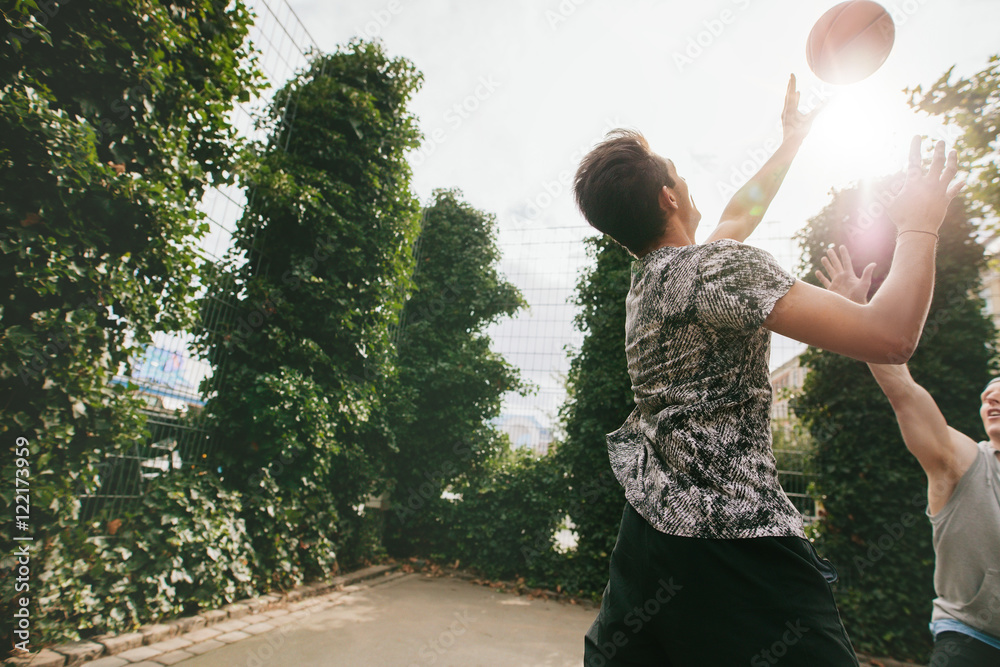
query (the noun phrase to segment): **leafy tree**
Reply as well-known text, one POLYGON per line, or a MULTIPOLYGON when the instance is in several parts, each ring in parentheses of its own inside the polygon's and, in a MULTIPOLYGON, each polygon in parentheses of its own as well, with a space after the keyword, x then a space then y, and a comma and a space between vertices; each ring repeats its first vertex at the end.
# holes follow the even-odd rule
POLYGON ((286 113, 295 123, 283 133, 284 105, 275 103, 269 114, 273 132, 266 146, 259 147, 252 171, 252 196, 235 234, 235 249, 229 261, 216 267, 217 277, 205 303, 215 299, 236 305, 234 320, 200 330, 197 340, 226 378, 206 406, 225 483, 243 494, 243 518, 254 542, 256 580, 259 586, 288 585, 373 554, 360 552, 364 536, 357 506, 384 486, 392 443, 383 396, 393 371, 392 334, 412 269, 412 246, 418 231, 419 207, 410 190, 410 171, 403 152, 417 145, 419 133, 407 106, 422 77, 406 59, 390 59, 378 44, 355 41, 333 53, 314 57, 307 71, 287 84, 276 99, 292 101, 286 113))
POLYGON ((968 77, 961 77, 951 82, 954 67, 945 72, 925 93, 920 85, 909 91, 911 106, 931 114, 943 116, 946 122, 963 131, 956 143, 961 164, 972 171, 968 189, 972 202, 971 210, 974 215, 995 220, 1000 216, 1000 163, 997 159, 997 139, 1000 135, 1000 55, 994 55, 984 69, 968 77))
MULTIPOLYGON (((17 1, 2 13, 0 79, 0 289, 5 296, 0 306, 0 430, 6 443, 5 470, 12 460, 16 436, 26 437, 30 448, 31 528, 34 539, 33 571, 38 573, 33 619, 43 639, 64 631, 69 636, 105 621, 102 601, 92 597, 62 605, 57 582, 79 565, 66 547, 76 531, 86 536, 93 528, 78 525, 78 493, 95 489, 101 461, 146 439, 139 401, 109 382, 151 338, 151 332, 181 330, 195 319, 191 301, 197 287, 197 239, 205 228, 196 207, 208 185, 230 182, 238 144, 227 116, 234 103, 253 95, 260 81, 246 44, 250 16, 242 3, 214 0, 70 2, 17 1)), ((107 622, 122 628, 137 618, 131 613, 107 622)), ((0 495, 9 506, 15 489, 8 484, 0 495)))
MULTIPOLYGON (((933 596, 933 556, 930 527, 925 518, 926 479, 916 460, 904 447, 893 412, 864 363, 811 348, 803 355, 803 365, 810 368, 802 394, 794 401, 794 411, 809 426, 815 445, 816 488, 824 499, 825 513, 818 527, 818 549, 835 563, 842 576, 835 589, 846 628, 859 651, 922 660, 932 644, 927 628, 933 596)), ((909 364, 914 378, 931 392, 950 425, 974 438, 984 436, 977 409, 979 392, 991 373, 996 331, 982 311, 983 301, 977 296, 984 256, 964 201, 954 201, 941 228, 935 294, 920 344, 909 364)), ((884 196, 893 183, 889 180, 837 192, 830 204, 811 220, 798 238, 804 250, 803 273, 811 281, 827 248, 846 244, 858 268, 877 261, 873 292, 888 273, 894 246, 894 228, 881 214, 884 196)))
POLYGON ((551 456, 538 457, 523 449, 513 449, 503 455, 489 460, 470 474, 458 479, 452 488, 459 500, 439 500, 434 503, 434 516, 439 525, 433 534, 442 534, 441 540, 432 543, 438 555, 449 561, 457 560, 491 578, 523 579, 527 586, 555 589, 572 579, 565 570, 565 557, 557 551, 554 538, 565 513, 560 487, 564 484, 562 472, 551 456))
POLYGON ((431 205, 425 209, 419 239, 413 291, 405 305, 397 343, 398 369, 391 421, 399 452, 392 457, 392 476, 395 481, 390 526, 396 552, 406 553, 415 549, 436 521, 427 513, 448 485, 502 453, 505 442, 491 421, 499 415, 504 393, 523 389, 515 369, 490 347, 491 341, 483 329, 505 316, 512 315, 525 304, 518 290, 496 271, 500 252, 495 243, 495 218, 468 205, 457 190, 437 190, 431 205))
POLYGON ((568 399, 561 412, 565 425, 565 440, 558 445, 554 457, 566 475, 567 508, 578 535, 578 545, 573 557, 573 587, 598 594, 606 585, 608 561, 616 539, 624 501, 624 492, 611 470, 606 447, 606 434, 619 428, 635 406, 625 355, 625 300, 631 281, 631 258, 625 250, 606 237, 589 239, 588 252, 597 261, 579 278, 575 303, 582 309, 575 319, 575 326, 586 335, 581 347, 572 359, 568 379, 568 399))

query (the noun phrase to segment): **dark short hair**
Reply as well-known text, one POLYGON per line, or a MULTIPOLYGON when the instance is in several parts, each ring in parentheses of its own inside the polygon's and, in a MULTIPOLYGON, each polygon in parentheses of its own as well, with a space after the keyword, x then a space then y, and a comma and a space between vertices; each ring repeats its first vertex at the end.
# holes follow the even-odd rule
POLYGON ((575 176, 574 191, 577 204, 589 224, 611 237, 636 257, 662 235, 666 225, 666 217, 659 204, 659 192, 664 185, 673 189, 675 182, 669 175, 667 161, 651 151, 645 138, 637 130, 617 129, 608 133, 603 141, 594 148, 583 158, 575 176))

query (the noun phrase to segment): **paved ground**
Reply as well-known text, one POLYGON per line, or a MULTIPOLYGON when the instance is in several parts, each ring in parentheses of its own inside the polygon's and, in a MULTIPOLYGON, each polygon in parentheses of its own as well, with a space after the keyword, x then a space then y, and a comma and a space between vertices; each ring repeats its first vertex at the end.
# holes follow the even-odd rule
MULTIPOLYGON (((596 605, 544 600, 497 591, 459 577, 397 572, 276 608, 215 623, 172 638, 84 663, 85 667, 260 667, 283 666, 308 667, 502 667, 581 667, 584 634, 596 615, 596 605)), ((862 661, 862 665, 908 667, 892 661, 862 661)))
POLYGON ((583 636, 596 614, 596 608, 503 593, 458 578, 429 576, 417 573, 396 576, 378 585, 355 586, 325 597, 324 601, 290 614, 274 617, 269 624, 288 618, 287 622, 255 636, 250 634, 263 620, 244 616, 245 626, 178 650, 168 661, 167 654, 148 658, 149 662, 131 662, 131 667, 175 664, 181 667, 261 667, 293 665, 297 667, 423 667, 430 664, 439 667, 578 667, 582 664, 583 636), (196 657, 185 657, 192 649, 208 651, 196 657))

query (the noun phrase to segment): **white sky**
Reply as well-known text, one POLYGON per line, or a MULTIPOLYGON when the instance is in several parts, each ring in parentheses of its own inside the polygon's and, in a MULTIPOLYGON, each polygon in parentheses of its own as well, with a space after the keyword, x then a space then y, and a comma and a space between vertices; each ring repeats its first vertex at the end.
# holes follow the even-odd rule
MULTIPOLYGON (((322 50, 333 50, 353 36, 380 37, 391 55, 408 57, 426 78, 411 107, 425 134, 425 148, 413 158, 415 190, 425 203, 436 187, 459 187, 473 206, 497 214, 505 256, 501 268, 538 304, 516 321, 495 329, 496 348, 527 369, 537 356, 561 356, 564 344, 579 341, 569 329, 568 310, 562 307, 584 257, 577 241, 589 234, 566 186, 582 152, 615 125, 641 129, 657 152, 674 160, 704 215, 698 239, 706 238, 726 202, 726 184, 740 185, 740 170, 780 139, 779 115, 789 72, 797 75, 804 105, 837 93, 808 138, 757 234, 747 240, 771 251, 791 271, 799 258, 789 236, 829 201, 831 188, 848 186, 853 179, 893 172, 904 163, 909 139, 915 133, 942 135, 939 123, 908 110, 903 88, 930 84, 954 64, 958 75, 982 70, 991 54, 1000 52, 1000 0, 889 0, 883 3, 896 21, 896 42, 886 64, 867 80, 850 86, 825 86, 807 69, 805 39, 818 16, 837 2, 822 0, 711 0, 699 2, 636 0, 509 0, 501 3, 472 0, 288 0, 322 50), (689 56, 693 62, 678 64, 677 55, 689 56)), ((559 385, 558 371, 539 369, 530 378, 545 389, 559 385)), ((772 367, 801 348, 775 338, 772 367)))

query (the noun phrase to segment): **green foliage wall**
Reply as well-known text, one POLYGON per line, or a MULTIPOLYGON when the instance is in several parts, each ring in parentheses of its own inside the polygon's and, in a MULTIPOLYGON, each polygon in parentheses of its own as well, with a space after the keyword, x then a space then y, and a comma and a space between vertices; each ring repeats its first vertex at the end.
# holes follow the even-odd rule
POLYGON ((395 483, 388 526, 391 549, 402 556, 426 548, 436 521, 428 511, 449 485, 497 457, 507 445, 491 421, 499 415, 503 394, 522 389, 516 370, 490 347, 490 338, 483 332, 487 326, 513 314, 525 304, 518 290, 498 273, 495 217, 469 206, 455 190, 437 190, 430 206, 424 210, 413 290, 405 306, 397 340, 398 368, 389 415, 398 450, 391 458, 391 475, 395 483))
MULTIPOLYGON (((110 523, 110 534, 94 536, 85 524, 69 527, 52 546, 53 555, 46 571, 44 613, 35 617, 34 637, 48 641, 73 639, 111 632, 125 632, 153 619, 165 619, 215 608, 251 594, 251 553, 245 523, 237 518, 241 508, 238 495, 221 487, 215 476, 207 472, 184 471, 158 477, 151 482, 139 505, 110 523)), ((36 648, 42 643, 35 638, 30 645, 36 648)))
POLYGON ((623 490, 611 471, 605 436, 620 427, 635 406, 625 355, 625 299, 631 283, 631 255, 607 237, 589 239, 588 251, 597 262, 578 279, 576 302, 582 309, 575 320, 576 327, 587 336, 572 360, 568 380, 568 400, 562 411, 565 427, 565 438, 556 449, 555 458, 565 475, 566 508, 579 536, 579 544, 572 558, 573 581, 569 587, 599 593, 607 582, 609 558, 616 540, 625 500, 623 490))
POLYGON ((554 535, 561 525, 565 510, 560 490, 564 483, 562 472, 551 457, 536 458, 522 449, 493 460, 457 482, 452 489, 461 500, 436 502, 434 516, 439 525, 440 542, 436 545, 438 555, 451 562, 457 560, 466 567, 473 567, 488 577, 500 579, 524 578, 528 586, 554 588, 571 584, 573 576, 566 572, 566 556, 556 550, 554 535))
POLYGON ((291 100, 287 111, 279 101, 270 112, 274 133, 246 169, 253 193, 235 235, 236 256, 218 267, 209 298, 236 304, 234 321, 198 333, 199 344, 226 379, 206 405, 225 485, 243 494, 243 518, 253 542, 255 584, 263 589, 274 585, 287 586, 369 557, 357 506, 382 489, 393 444, 385 407, 388 378, 395 374, 392 334, 412 273, 412 247, 418 231, 419 207, 410 190, 410 171, 403 152, 417 145, 419 133, 407 106, 422 77, 406 59, 388 57, 379 45, 354 41, 334 53, 315 57, 307 71, 280 90, 276 100, 291 100), (291 123, 286 132, 280 125, 285 112, 291 123))
MULTIPOLYGON (((810 368, 802 395, 792 404, 796 413, 808 424, 815 443, 816 488, 824 500, 825 513, 818 527, 817 549, 839 569, 842 579, 836 586, 837 600, 848 632, 859 651, 899 658, 926 659, 931 641, 928 625, 933 597, 933 556, 930 526, 923 513, 926 507, 926 477, 903 443, 892 410, 864 363, 810 348, 804 355, 802 364, 810 368)), ((978 395, 990 374, 996 334, 978 296, 979 272, 984 263, 983 249, 974 239, 975 228, 960 200, 949 209, 939 241, 935 295, 921 341, 909 364, 915 379, 930 391, 950 425, 974 438, 984 437, 978 414, 978 395)), ((877 261, 873 291, 887 275, 894 245, 894 228, 878 212, 890 179, 861 188, 840 191, 823 211, 811 220, 799 239, 804 249, 803 274, 811 278, 828 246, 847 244, 858 269, 877 261)))
POLYGON ((960 133, 954 145, 960 152, 959 163, 971 172, 968 189, 972 214, 991 220, 994 227, 1000 212, 1000 162, 997 158, 997 140, 1000 135, 1000 55, 993 55, 983 69, 967 77, 959 77, 952 82, 953 68, 944 73, 926 92, 919 86, 911 90, 910 105, 917 109, 943 118, 949 126, 960 133))
MULTIPOLYGON (((260 80, 244 43, 251 19, 242 4, 214 0, 73 2, 40 3, 19 0, 2 13, 0 73, 0 289, 0 410, 7 471, 16 435, 28 438, 30 452, 31 532, 35 540, 34 573, 63 571, 71 560, 70 533, 77 528, 78 494, 97 485, 98 464, 108 453, 121 453, 146 437, 138 401, 109 382, 153 332, 183 329, 193 321, 198 236, 204 231, 196 206, 207 186, 231 180, 238 143, 227 116, 234 103, 253 94, 260 80)), ((47 604, 59 601, 61 579, 39 576, 33 598, 35 619, 45 617, 47 604)), ((68 628, 89 628, 90 600, 62 608, 68 628)), ((15 489, 7 485, 0 495, 9 507, 15 489)), ((4 588, 5 605, 14 592, 4 588)))

